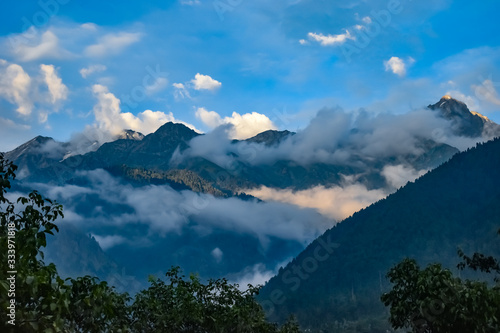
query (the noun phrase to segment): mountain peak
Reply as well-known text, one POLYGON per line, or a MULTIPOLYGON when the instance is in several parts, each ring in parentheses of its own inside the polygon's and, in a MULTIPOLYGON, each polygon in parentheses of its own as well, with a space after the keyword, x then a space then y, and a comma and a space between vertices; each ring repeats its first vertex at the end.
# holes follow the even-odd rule
POLYGON ((182 123, 167 122, 158 128, 158 129, 153 133, 157 135, 163 133, 176 133, 176 134, 180 133, 193 135, 195 136, 199 134, 182 123))
POLYGON ((145 136, 141 133, 129 129, 125 130, 120 134, 119 135, 117 139, 122 139, 135 140, 139 141, 143 139, 144 137, 145 136))
POLYGON ((448 119, 456 117, 466 117, 471 115, 470 111, 465 103, 462 102, 453 98, 449 95, 444 95, 440 100, 440 101, 434 104, 428 106, 429 109, 434 110, 439 110, 441 113, 441 115, 448 119))
POLYGON ((294 135, 296 133, 286 130, 282 131, 272 130, 268 130, 258 134, 255 136, 245 140, 245 141, 259 143, 263 143, 266 145, 270 146, 276 144, 278 144, 283 140, 290 135, 294 135))
POLYGON ((39 150, 40 146, 46 144, 47 142, 54 141, 54 139, 50 137, 40 136, 40 135, 28 141, 11 151, 7 153, 11 157, 8 157, 12 160, 17 157, 26 152, 32 150, 36 151, 39 150))
POLYGON ((481 137, 485 131, 485 127, 488 127, 489 132, 496 133, 499 127, 484 116, 476 112, 470 111, 466 104, 453 98, 449 95, 445 95, 436 103, 428 106, 429 109, 439 112, 440 116, 454 123, 456 135, 472 137, 481 137))

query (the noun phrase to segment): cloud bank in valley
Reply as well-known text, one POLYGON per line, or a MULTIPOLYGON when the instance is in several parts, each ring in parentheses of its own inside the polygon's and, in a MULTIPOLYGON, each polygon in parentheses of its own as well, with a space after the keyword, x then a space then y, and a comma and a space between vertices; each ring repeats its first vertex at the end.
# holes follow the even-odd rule
MULTIPOLYGON (((33 184, 44 192, 48 197, 53 198, 64 204, 65 210, 70 212, 64 223, 76 223, 92 232, 92 228, 105 226, 110 227, 119 235, 122 228, 127 225, 144 225, 146 232, 142 235, 146 238, 150 235, 165 235, 169 233, 182 233, 185 228, 196 230, 205 234, 216 230, 228 230, 258 238, 264 247, 270 238, 275 238, 294 241, 306 244, 335 222, 310 209, 303 209, 288 204, 250 200, 243 200, 233 197, 223 199, 186 190, 178 192, 166 185, 160 186, 155 185, 136 187, 122 182, 105 171, 99 169, 91 171, 78 172, 77 177, 85 180, 89 186, 79 186, 73 185, 53 186, 45 184, 33 184), (83 197, 99 203, 84 211, 87 216, 83 217, 81 207, 83 197)), ((124 241, 120 238, 105 238, 109 235, 95 234, 108 245, 124 241)), ((219 256, 218 251, 214 255, 219 256)))
POLYGON ((377 189, 369 190, 363 185, 358 183, 356 184, 347 184, 343 186, 334 186, 332 187, 318 186, 305 190, 296 191, 289 189, 284 190, 271 188, 264 186, 257 189, 253 189, 245 190, 246 193, 267 201, 273 201, 289 203, 301 207, 305 207, 317 209, 320 213, 337 221, 340 221, 348 217, 357 211, 387 196, 388 192, 383 189, 377 189))
POLYGON ((186 190, 178 192, 166 185, 152 185, 136 187, 126 183, 101 169, 77 172, 75 179, 82 186, 69 184, 58 186, 36 183, 28 186, 39 189, 46 196, 56 200, 64 206, 65 219, 59 222, 61 228, 70 223, 87 234, 91 234, 104 250, 126 266, 128 271, 134 275, 151 274, 161 274, 162 270, 181 261, 192 270, 202 269, 204 273, 211 272, 224 272, 234 281, 244 283, 262 283, 272 276, 276 263, 284 260, 301 249, 328 228, 334 225, 335 221, 320 214, 316 210, 278 202, 266 202, 255 199, 245 200, 236 197, 219 198, 186 190), (144 257, 140 264, 128 257, 136 254, 138 250, 144 257), (156 258, 158 251, 169 251, 162 258, 153 260, 144 258, 156 258), (183 262, 194 255, 198 259, 189 263, 183 262), (234 251, 235 246, 246 247, 240 251, 234 251))

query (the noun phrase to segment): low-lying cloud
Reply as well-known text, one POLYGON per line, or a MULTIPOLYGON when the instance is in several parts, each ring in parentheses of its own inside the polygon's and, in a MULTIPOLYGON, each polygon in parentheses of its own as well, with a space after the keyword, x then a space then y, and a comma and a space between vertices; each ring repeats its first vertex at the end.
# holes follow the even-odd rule
MULTIPOLYGON (((88 181, 88 187, 74 185, 54 186, 36 183, 36 187, 41 188, 48 197, 56 199, 71 211, 77 212, 77 206, 83 203, 85 198, 92 198, 101 204, 95 204, 86 211, 87 216, 84 227, 93 233, 93 228, 107 226, 116 228, 117 236, 125 225, 145 225, 144 237, 149 234, 162 235, 169 233, 182 233, 185 227, 210 233, 214 230, 225 230, 250 235, 260 240, 264 249, 271 238, 290 240, 305 244, 313 239, 323 231, 335 223, 313 210, 277 202, 265 202, 254 200, 243 200, 235 197, 225 198, 216 198, 210 195, 197 193, 187 190, 178 192, 166 185, 136 187, 122 182, 105 171, 98 168, 98 170, 78 172, 77 176, 88 181), (121 207, 103 212, 104 207, 121 207)), ((108 246, 114 239, 106 238, 107 235, 96 233, 108 246)))
POLYGON ((386 165, 383 169, 381 173, 385 178, 387 182, 392 188, 397 189, 405 185, 410 181, 413 181, 426 173, 429 170, 422 170, 418 171, 411 167, 406 165, 386 165))
MULTIPOLYGON (((92 91, 96 101, 93 110, 95 121, 93 125, 88 125, 82 132, 74 134, 70 142, 70 147, 71 155, 78 154, 83 154, 97 149, 104 143, 109 142, 114 140, 126 130, 132 130, 146 135, 154 132, 160 127, 168 122, 180 123, 197 132, 201 132, 192 125, 183 121, 176 119, 172 112, 167 113, 159 111, 146 110, 135 115, 129 112, 122 112, 120 104, 122 103, 105 85, 96 84, 92 86, 92 91)), ((158 86, 151 89, 159 89, 166 85, 166 82, 160 82, 158 86)))
POLYGON ((388 193, 382 189, 377 189, 369 190, 363 185, 358 183, 356 184, 349 184, 342 186, 324 187, 326 186, 318 186, 305 190, 296 191, 289 189, 284 190, 271 188, 264 186, 257 189, 244 190, 249 194, 264 200, 281 202, 293 204, 300 207, 305 207, 317 209, 322 214, 338 221, 345 219, 357 211, 385 197, 388 193))

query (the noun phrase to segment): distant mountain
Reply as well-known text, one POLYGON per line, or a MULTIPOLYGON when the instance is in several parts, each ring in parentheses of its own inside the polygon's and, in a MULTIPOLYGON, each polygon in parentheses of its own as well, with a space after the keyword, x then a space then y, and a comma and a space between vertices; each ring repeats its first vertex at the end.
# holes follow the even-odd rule
MULTIPOLYGON (((50 138, 36 138, 8 153, 7 157, 14 161, 24 171, 23 180, 64 183, 72 178, 75 170, 91 170, 99 168, 118 170, 123 167, 154 171, 186 170, 190 172, 178 173, 175 179, 184 184, 190 184, 191 180, 183 177, 196 177, 209 184, 211 188, 233 195, 244 189, 264 186, 284 189, 291 188, 298 190, 320 185, 331 186, 340 184, 344 176, 355 175, 363 175, 358 179, 369 188, 378 188, 386 186, 386 180, 380 176, 383 166, 403 164, 419 170, 425 170, 437 167, 458 152, 457 148, 444 143, 435 142, 432 138, 415 137, 416 147, 420 152, 416 153, 391 155, 377 160, 360 154, 353 154, 350 161, 334 163, 320 163, 304 164, 285 159, 279 159, 273 162, 260 164, 250 163, 240 157, 238 152, 232 154, 235 161, 230 169, 225 165, 220 165, 206 157, 186 156, 179 162, 173 165, 171 160, 175 152, 181 154, 190 148, 190 141, 201 135, 181 124, 166 123, 155 132, 145 136, 140 133, 128 130, 123 132, 117 140, 106 143, 93 151, 80 155, 72 152, 69 142, 57 144, 50 138), (215 174, 224 176, 214 178, 215 174)), ((476 137, 486 133, 490 136, 500 134, 500 126, 477 113, 470 112, 465 104, 446 96, 437 104, 429 105, 429 109, 439 112, 440 116, 453 123, 457 135, 476 137)), ((294 132, 269 130, 245 140, 245 142, 274 148, 296 136, 294 132)), ((354 128, 353 135, 361 135, 354 128)), ((238 145, 239 141, 235 140, 230 144, 238 145)), ((213 189, 205 193, 214 193, 213 189)))
POLYGON ((292 135, 296 134, 287 130, 281 131, 272 130, 268 130, 258 134, 255 136, 251 138, 244 140, 248 142, 262 143, 268 146, 276 145, 280 143, 286 138, 291 135, 292 135))
POLYGON ((142 133, 127 129, 128 130, 124 130, 116 139, 119 140, 117 139, 135 140, 140 141, 145 137, 142 133))
POLYGON ((134 276, 128 275, 124 267, 119 265, 103 251, 93 236, 84 234, 74 226, 67 224, 62 224, 59 231, 52 237, 47 237, 48 245, 44 251, 46 263, 55 262, 60 276, 64 278, 82 276, 86 275, 95 276, 107 282, 122 291, 126 291, 130 293, 138 292, 144 286, 144 281, 140 281, 134 276))
POLYGON ((13 150, 5 154, 5 158, 14 162, 19 167, 18 178, 37 179, 43 180, 48 179, 58 179, 59 175, 53 165, 58 165, 64 154, 64 152, 68 144, 61 144, 49 137, 38 136, 25 143, 13 150))
POLYGON ((406 257, 415 258, 422 265, 433 262, 439 262, 452 269, 460 262, 456 252, 458 246, 469 254, 475 251, 498 257, 500 253, 500 243, 496 232, 500 227, 500 137, 456 155, 449 161, 399 190, 395 193, 346 219, 323 234, 287 265, 279 270, 279 274, 270 280, 261 291, 259 298, 273 320, 283 320, 294 313, 304 329, 309 329, 313 332, 386 332, 388 313, 379 300, 380 295, 390 289, 385 274, 389 268, 406 257))
POLYGON ((131 167, 136 167, 162 169, 164 170, 169 169, 169 162, 172 155, 176 149, 185 150, 188 146, 188 142, 199 134, 183 125, 169 122, 162 126, 155 132, 139 139, 143 135, 139 133, 125 132, 124 138, 109 142, 104 144, 95 151, 84 155, 73 156, 61 162, 65 166, 72 166, 73 168, 84 169, 109 168, 124 165, 131 167))
POLYGON ((470 111, 465 103, 454 99, 446 94, 440 101, 435 104, 427 106, 429 109, 438 111, 442 117, 453 122, 456 135, 472 137, 479 137, 486 134, 486 136, 492 138, 500 135, 500 125, 494 123, 486 117, 477 112, 470 111))

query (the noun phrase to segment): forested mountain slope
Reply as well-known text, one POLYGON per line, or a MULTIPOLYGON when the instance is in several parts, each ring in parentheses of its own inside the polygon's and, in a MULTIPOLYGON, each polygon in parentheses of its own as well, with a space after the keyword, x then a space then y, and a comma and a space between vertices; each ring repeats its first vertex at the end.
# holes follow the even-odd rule
POLYGON ((456 251, 458 246, 467 253, 477 252, 498 256, 500 248, 496 232, 500 226, 500 140, 498 138, 456 155, 452 159, 386 198, 355 214, 324 233, 266 284, 259 297, 271 318, 282 320, 292 313, 296 315, 303 328, 324 329, 329 332, 333 332, 352 326, 349 331, 363 331, 369 327, 372 332, 385 331, 384 323, 388 313, 380 301, 380 295, 390 287, 384 276, 389 268, 406 257, 416 258, 421 265, 433 262, 440 262, 453 269, 459 261, 456 251))

